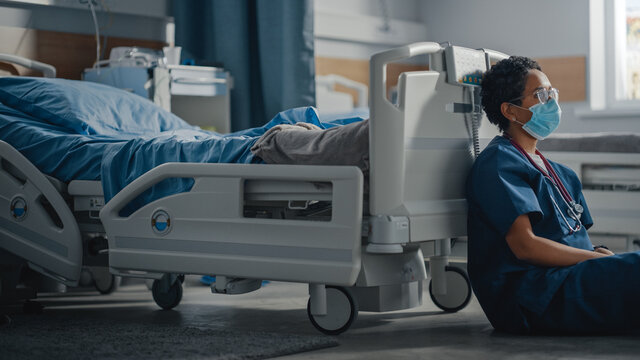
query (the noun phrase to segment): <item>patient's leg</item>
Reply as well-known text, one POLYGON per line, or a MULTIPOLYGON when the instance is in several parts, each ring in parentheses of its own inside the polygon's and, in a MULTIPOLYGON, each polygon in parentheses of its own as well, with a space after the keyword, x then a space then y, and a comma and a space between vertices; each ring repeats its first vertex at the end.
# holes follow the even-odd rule
POLYGON ((369 120, 364 120, 350 124, 331 128, 326 130, 307 128, 289 125, 271 129, 255 142, 251 150, 253 154, 269 164, 325 165, 356 165, 366 174, 369 167, 369 120))

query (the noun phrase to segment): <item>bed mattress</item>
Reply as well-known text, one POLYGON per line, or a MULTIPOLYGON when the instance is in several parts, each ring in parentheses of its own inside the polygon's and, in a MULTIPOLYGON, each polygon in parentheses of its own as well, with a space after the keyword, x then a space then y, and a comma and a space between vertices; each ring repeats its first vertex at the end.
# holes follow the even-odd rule
POLYGON ((561 134, 553 135, 544 140, 539 142, 538 147, 541 151, 589 152, 612 153, 640 153, 640 135, 636 134, 622 133, 585 133, 583 134, 561 134))
MULTIPOLYGON (((278 125, 304 122, 325 129, 363 119, 342 119, 327 123, 321 122, 315 109, 311 107, 296 108, 281 112, 263 126, 227 134, 221 134, 202 130, 165 111, 146 99, 122 90, 95 83, 68 80, 19 77, 0 78, 0 139, 10 144, 24 155, 43 173, 67 183, 73 180, 101 180, 106 202, 132 181, 153 168, 168 162, 221 163, 259 163, 263 161, 251 152, 252 145, 270 129, 278 125)), ((165 179, 132 203, 129 211, 161 197, 189 190, 194 182, 191 178, 165 179)))

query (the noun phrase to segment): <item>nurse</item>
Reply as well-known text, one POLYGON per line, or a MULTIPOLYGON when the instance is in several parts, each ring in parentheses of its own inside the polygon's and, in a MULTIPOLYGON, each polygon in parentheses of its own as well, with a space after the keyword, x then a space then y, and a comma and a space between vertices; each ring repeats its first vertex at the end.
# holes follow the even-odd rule
POLYGON ((586 231, 594 223, 581 190, 581 184, 575 173, 567 167, 546 159, 536 148, 537 143, 556 129, 560 121, 561 112, 558 102, 559 94, 536 62, 528 58, 514 56, 497 63, 484 75, 481 94, 483 108, 490 122, 497 126, 503 134, 494 138, 476 160, 467 182, 469 254, 468 267, 473 289, 486 315, 495 329, 515 333, 614 333, 640 329, 640 252, 615 255, 605 248, 593 246, 586 231))

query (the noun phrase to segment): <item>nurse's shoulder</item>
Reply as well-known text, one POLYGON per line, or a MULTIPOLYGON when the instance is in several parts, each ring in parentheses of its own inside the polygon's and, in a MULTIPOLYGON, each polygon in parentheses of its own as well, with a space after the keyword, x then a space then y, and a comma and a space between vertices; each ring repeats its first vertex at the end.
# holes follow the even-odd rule
POLYGON ((571 181, 576 182, 580 182, 579 178, 575 171, 571 168, 563 164, 554 161, 550 159, 546 159, 553 167, 556 172, 561 178, 570 180, 571 181))
POLYGON ((477 173, 495 172, 501 169, 508 168, 513 164, 522 162, 521 155, 513 146, 509 140, 502 136, 495 136, 492 140, 480 154, 474 162, 471 174, 473 176, 477 173))
POLYGON ((475 161, 467 180, 467 198, 470 200, 487 192, 495 191, 494 187, 498 184, 503 184, 506 182, 521 181, 528 182, 532 176, 528 167, 523 165, 523 157, 513 146, 508 139, 498 136, 493 139, 481 153, 475 161))

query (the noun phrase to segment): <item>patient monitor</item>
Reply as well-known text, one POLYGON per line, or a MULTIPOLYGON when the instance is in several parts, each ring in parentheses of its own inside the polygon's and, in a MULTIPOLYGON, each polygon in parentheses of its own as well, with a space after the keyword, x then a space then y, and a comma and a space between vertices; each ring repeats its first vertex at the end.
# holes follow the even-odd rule
POLYGON ((447 46, 444 51, 446 60, 447 80, 449 84, 468 86, 480 86, 483 73, 488 70, 488 66, 486 57, 486 53, 482 50, 477 50, 456 46, 447 46))

